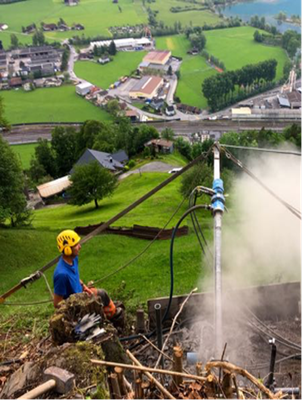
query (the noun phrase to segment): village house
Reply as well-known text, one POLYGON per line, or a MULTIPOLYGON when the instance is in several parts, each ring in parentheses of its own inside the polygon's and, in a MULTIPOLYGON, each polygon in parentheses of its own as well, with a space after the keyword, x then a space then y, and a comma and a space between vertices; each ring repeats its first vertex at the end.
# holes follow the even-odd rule
POLYGON ((129 109, 125 111, 125 117, 130 119, 131 122, 136 122, 140 120, 140 116, 138 112, 132 109, 129 109))
POLYGON ((98 151, 89 149, 88 148, 76 163, 70 172, 71 174, 74 172, 74 168, 77 166, 88 164, 92 162, 97 161, 102 167, 107 169, 113 173, 117 173, 123 170, 124 166, 128 161, 128 157, 124 150, 121 150, 117 152, 112 154, 98 151))
POLYGON ((156 153, 161 153, 166 154, 173 153, 173 142, 171 141, 166 140, 162 139, 153 139, 143 145, 146 147, 151 148, 149 149, 154 148, 156 153))

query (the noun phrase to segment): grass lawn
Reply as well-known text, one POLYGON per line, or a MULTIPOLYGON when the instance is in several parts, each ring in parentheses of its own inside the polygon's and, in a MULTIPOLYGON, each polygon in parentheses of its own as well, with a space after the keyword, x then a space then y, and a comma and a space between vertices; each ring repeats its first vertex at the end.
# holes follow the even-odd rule
MULTIPOLYGON (((274 57, 278 61, 277 72, 277 79, 280 79, 287 56, 283 49, 279 47, 266 46, 255 42, 253 39, 254 28, 248 27, 241 27, 228 29, 207 31, 205 33, 207 39, 206 50, 224 62, 228 70, 236 70, 248 64, 254 64, 274 57)), ((198 55, 194 56, 185 54, 191 45, 184 35, 174 35, 176 36, 161 37, 156 39, 156 47, 159 49, 167 49, 171 50, 173 55, 184 58, 180 70, 181 76, 177 88, 176 95, 180 97, 181 102, 202 108, 207 107, 207 102, 202 93, 201 86, 204 80, 210 76, 217 73, 214 69, 208 66, 204 58, 198 55)))
MULTIPOLYGON (((106 198, 99 203, 100 209, 95 209, 93 202, 87 205, 80 207, 68 205, 64 205, 59 207, 47 208, 35 211, 33 223, 33 228, 54 230, 56 233, 67 227, 75 228, 77 226, 92 224, 108 220, 128 205, 169 177, 169 173, 147 173, 137 174, 133 174, 126 179, 121 181, 112 198, 106 198)), ((179 191, 180 183, 179 179, 167 186, 113 225, 120 226, 131 226, 136 223, 140 224, 142 223, 153 226, 162 226, 166 222, 167 218, 177 206, 181 199, 179 191), (157 213, 156 211, 160 204, 162 205, 157 213), (150 214, 150 209, 155 210, 150 214)), ((171 222, 170 227, 176 221, 171 222)))
POLYGON ((170 11, 171 7, 182 7, 191 6, 202 7, 198 4, 189 3, 184 1, 172 0, 156 0, 156 2, 151 2, 147 4, 152 10, 158 10, 159 12, 156 17, 158 21, 163 21, 165 25, 172 26, 177 21, 181 22, 182 26, 187 26, 194 25, 201 26, 205 24, 211 25, 215 25, 220 19, 217 15, 207 10, 197 11, 198 10, 174 13, 170 11))
POLYGON ((273 58, 278 61, 276 79, 280 79, 283 74, 283 67, 288 58, 284 50, 280 47, 268 46, 254 42, 253 35, 256 29, 251 27, 239 27, 221 30, 205 31, 205 35, 207 39, 206 50, 211 54, 223 61, 228 71, 229 70, 236 70, 248 64, 253 64, 273 58))
POLYGON ((31 144, 13 145, 11 145, 11 149, 17 154, 21 162, 22 166, 24 170, 29 168, 30 166, 30 161, 32 157, 35 153, 35 147, 38 145, 35 143, 31 144))
POLYGON ((79 61, 75 63, 75 73, 78 77, 86 80, 104 89, 108 89, 110 85, 117 81, 121 77, 129 74, 137 68, 139 64, 147 52, 138 52, 118 52, 114 57, 113 61, 107 64, 103 65, 94 62, 88 61, 79 61))
POLYGON ((30 92, 26 92, 22 90, 2 91, 1 94, 5 107, 5 116, 11 124, 18 123, 47 122, 82 122, 88 119, 103 120, 110 120, 109 114, 85 100, 76 94, 74 85, 55 88, 46 88, 40 89, 30 92))
MULTIPOLYGON (((81 0, 78 6, 72 7, 65 6, 62 0, 28 0, 25 2, 21 2, 0 6, 0 12, 2 20, 9 26, 8 31, 0 33, 0 40, 2 40, 5 48, 10 44, 10 33, 22 33, 22 26, 28 26, 34 22, 38 27, 42 21, 46 23, 57 23, 59 18, 63 18, 70 27, 73 23, 80 23, 85 26, 85 31, 50 32, 45 33, 46 39, 50 41, 55 40, 60 40, 84 33, 86 37, 91 37, 99 35, 110 35, 108 28, 111 26, 118 26, 130 24, 138 24, 147 22, 147 15, 142 8, 142 2, 137 0, 119 0, 118 4, 105 0, 81 0), (120 12, 118 6, 123 10, 120 12)), ((27 36, 19 35, 20 42, 25 43, 31 42, 31 35, 27 36)))

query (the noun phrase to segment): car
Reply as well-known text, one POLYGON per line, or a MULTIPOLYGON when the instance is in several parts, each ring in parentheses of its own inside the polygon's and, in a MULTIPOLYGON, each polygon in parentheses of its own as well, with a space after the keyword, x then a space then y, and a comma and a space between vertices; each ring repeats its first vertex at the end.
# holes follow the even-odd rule
POLYGON ((230 119, 230 116, 226 115, 222 116, 222 119, 230 119))
POLYGON ((173 168, 172 170, 168 171, 169 174, 173 174, 178 172, 182 170, 181 166, 180 168, 173 168))
POLYGON ((217 116, 211 116, 213 117, 209 117, 209 120, 217 120, 217 116))

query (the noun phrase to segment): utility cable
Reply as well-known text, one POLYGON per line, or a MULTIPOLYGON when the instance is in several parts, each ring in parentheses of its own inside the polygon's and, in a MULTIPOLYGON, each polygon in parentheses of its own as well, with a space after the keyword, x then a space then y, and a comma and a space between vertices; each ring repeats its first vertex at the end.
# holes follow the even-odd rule
POLYGON ((239 149, 257 151, 275 153, 280 154, 293 155, 302 157, 300 152, 289 151, 272 149, 263 148, 253 147, 242 146, 232 145, 220 143, 221 148, 222 147, 239 149))
POLYGON ((230 159, 232 161, 238 166, 254 180, 263 188, 269 193, 292 213, 298 218, 301 219, 301 212, 282 199, 277 195, 269 188, 258 178, 239 160, 231 153, 227 150, 228 149, 222 148, 218 143, 218 148, 224 151, 226 155, 226 157, 230 159))

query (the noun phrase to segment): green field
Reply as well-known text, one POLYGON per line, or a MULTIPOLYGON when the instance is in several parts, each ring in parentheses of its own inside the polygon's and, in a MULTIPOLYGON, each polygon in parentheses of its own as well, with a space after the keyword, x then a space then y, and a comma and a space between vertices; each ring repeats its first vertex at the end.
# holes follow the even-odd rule
MULTIPOLYGON (((4 32, 0 32, 0 39, 6 49, 10 43, 10 36, 12 33, 17 34, 20 42, 24 44, 31 43, 31 35, 22 35, 22 28, 34 23, 39 27, 41 22, 48 23, 57 23, 60 17, 70 26, 74 23, 80 23, 85 26, 85 31, 49 32, 45 32, 45 36, 48 41, 58 40, 59 41, 74 36, 83 34, 87 37, 94 37, 98 35, 109 36, 110 34, 108 28, 112 26, 120 26, 140 24, 146 24, 148 20, 147 12, 143 4, 142 0, 119 0, 118 4, 113 4, 113 1, 103 0, 81 0, 77 6, 73 7, 64 6, 63 0, 27 0, 27 1, 4 5, 0 5, 1 20, 8 25, 8 29, 4 32)), ((149 6, 154 10, 159 10, 157 21, 163 21, 167 25, 172 26, 176 21, 180 21, 182 26, 210 24, 215 24, 219 19, 217 15, 208 11, 193 11, 177 13, 172 13, 169 8, 177 6, 185 7, 189 3, 175 0, 157 0, 156 3, 147 3, 146 7, 149 6)))
POLYGON ((48 88, 40 89, 30 92, 26 92, 21 89, 1 92, 5 108, 5 116, 11 124, 21 123, 44 122, 82 122, 88 119, 103 120, 109 120, 110 116, 103 110, 90 103, 76 94, 74 85, 62 86, 58 88, 48 88))
MULTIPOLYGON (((28 26, 34 22, 38 27, 42 21, 46 23, 57 23, 59 18, 63 18, 70 27, 73 23, 80 23, 85 26, 85 31, 49 32, 45 33, 47 40, 60 40, 84 33, 86 37, 91 36, 102 35, 109 36, 108 28, 111 26, 118 26, 132 24, 147 23, 147 15, 142 9, 142 2, 139 0, 119 0, 118 5, 106 0, 81 0, 78 6, 73 7, 65 6, 62 0, 28 0, 26 1, 0 6, 1 19, 8 25, 8 29, 4 34, 0 32, 0 40, 2 40, 5 47, 10 44, 10 33, 22 33, 22 26, 28 26), (120 12, 118 6, 123 10, 120 12)), ((24 43, 31 41, 31 36, 26 36, 20 35, 19 40, 24 43)))
POLYGON ((32 143, 30 144, 12 145, 11 148, 17 155, 21 162, 23 170, 24 169, 28 169, 30 166, 30 161, 32 157, 35 153, 35 148, 37 145, 36 143, 32 143))
POLYGON ((104 89, 108 89, 110 85, 116 81, 123 76, 128 75, 136 69, 142 60, 146 53, 147 52, 142 52, 118 52, 114 57, 113 61, 107 64, 103 65, 94 62, 88 61, 80 61, 76 62, 74 70, 78 78, 84 79, 104 89))
POLYGON ((159 12, 156 18, 159 21, 163 21, 165 25, 172 26, 177 21, 181 22, 182 27, 187 26, 193 25, 201 26, 205 24, 211 25, 215 25, 220 19, 217 15, 207 10, 197 11, 198 10, 181 12, 174 13, 170 11, 171 7, 177 7, 196 6, 197 8, 201 7, 200 4, 194 4, 194 3, 176 0, 156 0, 156 2, 146 3, 153 10, 158 10, 159 12))
MULTIPOLYGON (((284 50, 279 47, 268 46, 256 43, 253 39, 254 28, 248 27, 241 27, 219 30, 205 31, 207 41, 205 49, 224 63, 228 70, 233 70, 238 69, 247 64, 254 64, 274 57, 278 61, 277 72, 277 79, 281 78, 284 64, 287 60, 287 56, 284 50)), ((207 102, 201 91, 201 86, 204 80, 217 72, 207 64, 205 59, 199 55, 193 56, 185 54, 191 45, 184 35, 175 35, 177 36, 161 37, 156 39, 156 47, 159 49, 167 49, 171 50, 173 55, 183 58, 180 71, 181 77, 177 87, 176 95, 180 97, 181 102, 202 108, 207 107, 207 102)))
POLYGON ((211 54, 223 61, 227 70, 236 70, 248 64, 254 64, 269 59, 276 59, 278 62, 276 79, 280 79, 283 74, 283 66, 288 58, 285 51, 279 47, 269 46, 257 43, 253 39, 253 35, 256 29, 251 27, 240 27, 221 30, 214 30, 205 32, 207 40, 206 46, 206 50, 211 54))

